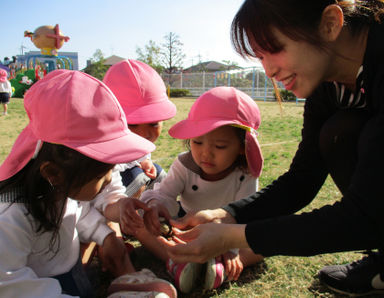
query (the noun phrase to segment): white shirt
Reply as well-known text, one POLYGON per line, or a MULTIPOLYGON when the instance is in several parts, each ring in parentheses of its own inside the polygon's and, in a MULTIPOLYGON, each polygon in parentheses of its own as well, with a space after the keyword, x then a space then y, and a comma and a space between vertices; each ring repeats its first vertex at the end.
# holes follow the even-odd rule
POLYGON ((31 215, 26 215, 26 209, 24 204, 18 203, 0 203, 0 297, 33 297, 40 298, 67 297, 71 296, 61 294, 62 290, 58 280, 49 277, 69 272, 79 259, 79 241, 88 242, 95 241, 101 245, 104 239, 112 231, 105 223, 104 218, 98 211, 87 204, 68 199, 64 216, 59 232, 60 236, 60 246, 56 253, 47 250, 52 233, 48 232, 36 234, 36 223, 31 215))
POLYGON ((0 82, 0 93, 10 93, 12 92, 12 88, 10 83, 7 79, 5 82, 0 82))
POLYGON ((203 179, 197 174, 183 165, 181 161, 177 158, 170 167, 168 174, 160 183, 156 183, 153 190, 146 190, 139 199, 146 202, 152 199, 160 200, 165 205, 172 216, 176 216, 178 212, 179 208, 177 201, 178 196, 180 195, 180 203, 185 212, 197 211, 207 209, 213 209, 221 207, 229 203, 246 197, 256 192, 258 188, 258 180, 237 168, 223 179, 216 181, 207 181, 203 179))

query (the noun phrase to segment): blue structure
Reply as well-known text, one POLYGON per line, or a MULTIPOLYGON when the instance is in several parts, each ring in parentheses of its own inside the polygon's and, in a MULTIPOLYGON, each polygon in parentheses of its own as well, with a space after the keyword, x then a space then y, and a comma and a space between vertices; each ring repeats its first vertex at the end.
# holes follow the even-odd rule
POLYGON ((28 68, 32 64, 33 68, 38 62, 44 65, 47 72, 57 69, 65 69, 78 70, 78 52, 60 52, 58 56, 42 55, 40 51, 31 51, 21 55, 17 55, 17 64, 19 67, 23 65, 28 68))

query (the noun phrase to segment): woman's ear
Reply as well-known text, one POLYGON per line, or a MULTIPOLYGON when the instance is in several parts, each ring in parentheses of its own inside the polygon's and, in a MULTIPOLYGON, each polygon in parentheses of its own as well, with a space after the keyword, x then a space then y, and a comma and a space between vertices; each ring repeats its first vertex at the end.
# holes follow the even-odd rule
POLYGON ((61 171, 59 167, 55 164, 51 162, 47 161, 43 163, 42 163, 40 167, 40 172, 43 178, 45 178, 52 186, 56 186, 61 184, 63 181, 63 176, 61 171))
POLYGON ((333 4, 327 6, 323 11, 319 27, 319 33, 321 38, 326 42, 331 42, 335 41, 338 37, 343 27, 344 21, 344 17, 342 9, 337 4, 333 4))

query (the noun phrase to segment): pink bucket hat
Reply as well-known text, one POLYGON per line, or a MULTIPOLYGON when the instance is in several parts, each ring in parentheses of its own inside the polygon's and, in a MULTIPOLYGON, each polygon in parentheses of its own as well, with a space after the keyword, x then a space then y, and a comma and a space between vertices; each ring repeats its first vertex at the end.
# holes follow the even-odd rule
POLYGON ((120 103, 126 115, 128 124, 139 124, 155 122, 166 120, 175 116, 176 112, 176 107, 168 98, 165 86, 163 81, 157 72, 150 66, 140 61, 130 59, 122 61, 110 67, 105 76, 103 81, 112 91, 120 103))
POLYGON ((259 109, 255 101, 251 99, 248 95, 232 87, 216 87, 202 94, 195 102, 192 106, 187 119, 181 121, 177 123, 170 128, 169 133, 172 137, 180 139, 189 139, 203 135, 219 127, 226 125, 233 125, 245 129, 246 133, 245 147, 247 161, 251 174, 255 177, 259 177, 261 173, 263 164, 263 159, 260 147, 257 138, 257 130, 261 122, 259 109))
POLYGON ((5 82, 7 79, 7 74, 6 70, 2 69, 0 69, 0 82, 5 82))
POLYGON ((57 70, 50 73, 31 87, 25 94, 24 105, 30 121, 16 140, 10 153, 0 168, 0 180, 4 180, 12 176, 22 169, 38 152, 42 142, 61 144, 73 149, 87 156, 102 162, 114 164, 127 162, 135 160, 147 154, 155 149, 155 144, 133 133, 128 129, 125 116, 120 105, 110 90, 103 83, 91 76, 78 71, 64 70, 57 70))

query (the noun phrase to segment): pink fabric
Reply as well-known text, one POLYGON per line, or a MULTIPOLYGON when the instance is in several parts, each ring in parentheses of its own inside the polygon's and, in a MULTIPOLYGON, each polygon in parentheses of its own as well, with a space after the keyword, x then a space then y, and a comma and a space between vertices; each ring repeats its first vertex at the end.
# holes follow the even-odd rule
POLYGON ((0 181, 12 176, 22 169, 34 155, 39 140, 51 143, 61 144, 78 151, 85 155, 100 161, 113 164, 130 162, 147 154, 155 149, 154 144, 133 133, 128 129, 125 116, 118 101, 109 89, 101 82, 93 77, 79 71, 61 70, 55 70, 33 85, 25 94, 24 105, 30 121, 18 137, 9 155, 0 168, 0 181))
POLYGON ((216 275, 213 287, 213 289, 215 289, 221 286, 224 281, 225 277, 225 269, 223 264, 219 261, 218 262, 218 258, 215 258, 215 267, 216 275))
POLYGON ((7 73, 4 69, 0 69, 0 82, 5 82, 7 79, 7 73))
POLYGON ((120 103, 126 115, 128 124, 139 124, 156 122, 166 120, 172 118, 176 113, 176 107, 168 98, 163 80, 155 70, 148 65, 140 61, 132 60, 124 60, 112 66, 107 72, 103 81, 112 91, 120 103))
POLYGON ((251 99, 248 95, 243 92, 232 87, 216 87, 202 94, 195 102, 192 106, 187 119, 181 121, 177 123, 170 128, 169 133, 172 137, 180 139, 189 139, 203 135, 219 127, 226 125, 238 125, 247 128, 246 137, 246 146, 245 150, 249 169, 254 177, 259 177, 261 173, 263 164, 263 159, 260 147, 257 138, 257 133, 256 131, 259 127, 261 121, 259 109, 255 101, 251 99))

